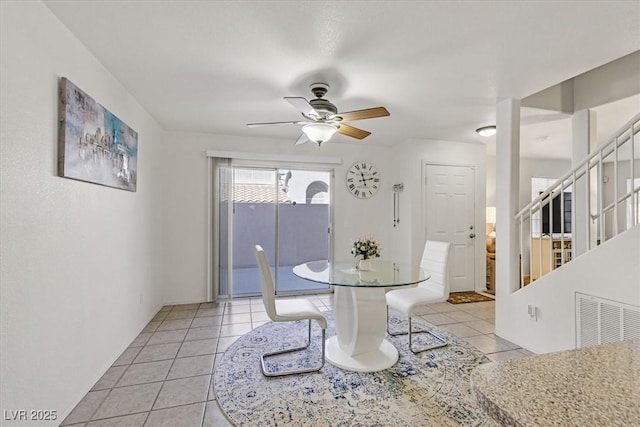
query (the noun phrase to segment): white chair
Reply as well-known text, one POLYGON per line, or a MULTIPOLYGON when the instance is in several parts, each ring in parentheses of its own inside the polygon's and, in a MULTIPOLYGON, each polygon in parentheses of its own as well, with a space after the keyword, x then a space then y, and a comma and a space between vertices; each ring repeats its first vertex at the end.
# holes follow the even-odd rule
POLYGON ((256 254, 261 274, 262 292, 263 301, 267 314, 271 321, 276 322, 287 322, 301 320, 308 320, 309 324, 307 344, 305 346, 276 351, 265 353, 261 356, 261 365, 263 375, 270 377, 317 372, 323 368, 325 361, 325 343, 326 337, 327 321, 325 317, 312 302, 307 299, 275 300, 275 290, 268 261, 265 253, 261 246, 255 245, 256 254), (311 342, 311 320, 315 320, 322 329, 322 351, 321 360, 319 366, 307 369, 272 372, 268 372, 266 368, 266 358, 272 356, 306 350, 309 346, 311 342))
POLYGON ((449 266, 450 250, 450 243, 433 241, 427 241, 423 253, 421 265, 432 276, 427 280, 419 283, 416 287, 389 291, 386 295, 387 309, 387 332, 392 336, 409 334, 409 347, 412 352, 416 353, 446 346, 448 344, 446 340, 432 331, 412 331, 412 317, 416 309, 427 304, 443 302, 449 298, 450 277, 449 266), (408 318, 409 327, 407 332, 390 333, 389 328, 389 309, 396 311, 408 318), (412 333, 427 333, 435 338, 439 343, 419 350, 413 350, 412 333))

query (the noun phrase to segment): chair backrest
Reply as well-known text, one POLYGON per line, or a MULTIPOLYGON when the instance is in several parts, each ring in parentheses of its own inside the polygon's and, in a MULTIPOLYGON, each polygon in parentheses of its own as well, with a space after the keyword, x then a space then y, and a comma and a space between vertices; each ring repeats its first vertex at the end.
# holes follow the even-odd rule
POLYGON ((275 289, 268 261, 265 253, 263 249, 259 244, 255 246, 257 260, 259 266, 261 277, 262 296, 267 315, 270 319, 274 320, 277 317, 275 305, 275 289))
POLYGON ((425 245, 421 262, 421 266, 431 274, 430 279, 424 282, 421 282, 418 286, 436 291, 443 296, 443 301, 449 297, 450 287, 450 269, 449 264, 451 249, 451 244, 447 242, 431 241, 427 241, 425 245))

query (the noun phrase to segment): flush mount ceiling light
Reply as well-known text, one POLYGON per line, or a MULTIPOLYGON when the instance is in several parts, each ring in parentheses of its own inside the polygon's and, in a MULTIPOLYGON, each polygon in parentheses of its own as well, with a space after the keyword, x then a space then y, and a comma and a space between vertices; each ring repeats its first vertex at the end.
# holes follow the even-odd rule
POLYGON ((308 124, 302 127, 302 132, 306 135, 308 139, 315 142, 319 145, 329 140, 334 134, 337 130, 336 126, 326 123, 319 122, 315 123, 308 124))
POLYGON ((495 124, 490 126, 486 126, 476 129, 476 132, 480 135, 485 137, 492 136, 496 134, 496 128, 495 124))

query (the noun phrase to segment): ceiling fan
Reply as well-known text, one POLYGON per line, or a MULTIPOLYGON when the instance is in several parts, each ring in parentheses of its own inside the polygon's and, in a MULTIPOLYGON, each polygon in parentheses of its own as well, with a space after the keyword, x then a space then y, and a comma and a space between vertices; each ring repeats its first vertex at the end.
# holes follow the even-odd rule
POLYGON ((379 107, 339 113, 335 105, 323 97, 329 89, 329 85, 324 83, 313 83, 309 87, 316 98, 309 101, 302 97, 283 97, 287 101, 300 111, 305 120, 282 122, 248 123, 247 127, 254 127, 270 125, 302 125, 302 133, 296 141, 296 145, 305 143, 309 141, 314 141, 319 145, 329 140, 336 132, 348 136, 358 139, 364 139, 372 133, 346 124, 343 122, 388 116, 391 114, 383 107, 379 107))

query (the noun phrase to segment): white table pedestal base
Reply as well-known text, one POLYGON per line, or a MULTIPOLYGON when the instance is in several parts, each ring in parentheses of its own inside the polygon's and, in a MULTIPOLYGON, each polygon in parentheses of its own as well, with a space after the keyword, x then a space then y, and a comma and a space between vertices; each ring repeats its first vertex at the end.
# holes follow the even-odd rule
POLYGON ((329 339, 326 344, 326 360, 330 363, 341 368, 359 372, 372 372, 386 369, 394 365, 398 359, 397 349, 385 339, 386 325, 386 304, 384 288, 368 287, 348 287, 336 286, 334 298, 336 336, 329 339))
POLYGON ((325 356, 327 361, 333 365, 347 370, 359 372, 373 372, 388 369, 396 363, 399 357, 397 349, 388 340, 383 340, 379 348, 369 352, 359 354, 355 356, 350 356, 340 348, 337 337, 332 337, 326 341, 326 351, 325 356))

